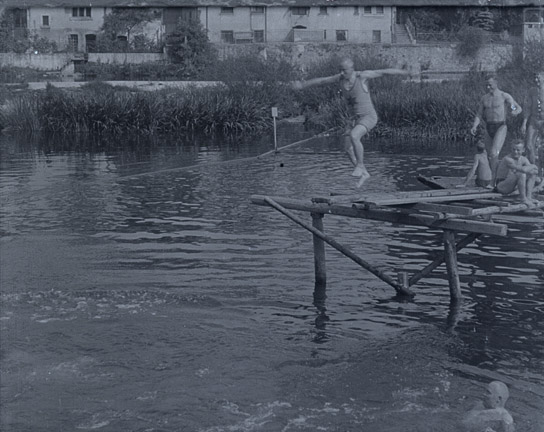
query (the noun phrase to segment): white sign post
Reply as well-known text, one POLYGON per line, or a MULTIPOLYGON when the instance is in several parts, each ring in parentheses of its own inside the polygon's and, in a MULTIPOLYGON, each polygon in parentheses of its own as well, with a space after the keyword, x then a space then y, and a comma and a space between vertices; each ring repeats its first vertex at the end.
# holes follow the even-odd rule
POLYGON ((273 119, 274 139, 274 148, 276 153, 278 150, 277 145, 277 141, 276 122, 276 118, 278 115, 278 111, 277 107, 273 107, 271 108, 271 112, 273 119))

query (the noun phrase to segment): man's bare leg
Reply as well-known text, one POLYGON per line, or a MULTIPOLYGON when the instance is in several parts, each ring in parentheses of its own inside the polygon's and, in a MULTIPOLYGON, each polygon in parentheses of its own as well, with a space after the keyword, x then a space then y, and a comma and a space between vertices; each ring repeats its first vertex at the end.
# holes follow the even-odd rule
MULTIPOLYGON (((528 192, 528 184, 527 175, 524 173, 518 173, 517 176, 517 187, 520 197, 520 202, 529 206, 531 206, 533 203, 528 192)), ((532 183, 534 186, 534 178, 532 183)), ((530 191, 532 194, 532 186, 530 191)))
POLYGON ((537 199, 533 198, 533 196, 534 192, 538 192, 538 187, 535 187, 536 182, 539 180, 538 175, 537 177, 538 169, 535 164, 534 166, 534 170, 531 174, 527 174, 526 189, 526 198, 533 204, 535 204, 539 202, 537 199))
POLYGON ((345 135, 342 137, 343 141, 343 147, 349 158, 354 167, 357 166, 357 161, 353 147, 350 136, 349 135, 345 135))
MULTIPOLYGON (((363 185, 366 180, 370 177, 370 175, 367 171, 364 172, 366 173, 361 176, 356 184, 356 187, 359 188, 363 185)), ((364 169, 366 170, 366 168, 364 169)))
POLYGON ((357 161, 355 169, 352 174, 352 176, 359 177, 359 181, 357 183, 356 187, 361 187, 363 184, 370 176, 364 164, 364 148, 361 139, 367 132, 367 128, 362 125, 358 124, 351 130, 350 137, 355 156, 357 161))
POLYGON ((490 165, 492 172, 492 185, 495 185, 500 153, 504 144, 507 132, 507 128, 506 125, 502 125, 497 131, 493 139, 491 149, 489 155, 489 159, 490 165))
POLYGON ((537 132, 533 125, 529 124, 527 128, 525 143, 525 148, 527 153, 527 157, 531 164, 535 164, 536 157, 535 150, 535 144, 537 132))

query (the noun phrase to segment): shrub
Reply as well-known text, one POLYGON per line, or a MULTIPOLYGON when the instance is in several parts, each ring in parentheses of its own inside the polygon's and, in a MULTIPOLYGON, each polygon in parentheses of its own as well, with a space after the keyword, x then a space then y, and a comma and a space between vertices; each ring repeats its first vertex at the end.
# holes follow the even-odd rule
POLYGON ((458 34, 459 42, 456 50, 458 55, 462 57, 472 57, 476 55, 486 42, 487 37, 485 31, 479 28, 469 26, 465 26, 459 30, 458 34))
POLYGON ((32 34, 30 37, 30 47, 33 51, 37 51, 39 53, 53 53, 58 52, 58 50, 56 42, 50 40, 43 37, 41 37, 36 34, 32 34))
POLYGON ((168 35, 166 43, 168 54, 174 63, 183 65, 189 75, 195 74, 200 71, 214 59, 214 53, 211 45, 209 42, 206 32, 199 21, 195 19, 180 19, 176 29, 168 35))

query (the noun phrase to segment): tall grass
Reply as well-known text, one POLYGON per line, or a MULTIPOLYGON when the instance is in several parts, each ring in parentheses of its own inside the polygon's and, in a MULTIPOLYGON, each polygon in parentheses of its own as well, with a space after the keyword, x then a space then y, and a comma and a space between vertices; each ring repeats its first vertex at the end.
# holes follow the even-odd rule
POLYGON ((0 107, 0 130, 7 127, 14 130, 24 131, 28 133, 38 133, 41 129, 38 112, 38 100, 35 94, 29 93, 30 94, 21 95, 8 99, 0 107))
POLYGON ((376 88, 374 98, 380 121, 376 133, 385 136, 408 136, 414 138, 430 138, 463 140, 468 138, 468 131, 477 106, 480 93, 467 91, 462 82, 426 83, 393 83, 387 87, 381 86, 376 88))
POLYGON ((260 94, 263 90, 256 88, 246 88, 244 92, 225 86, 205 88, 189 88, 184 90, 152 92, 137 92, 126 89, 117 89, 110 86, 96 84, 77 92, 60 90, 50 86, 42 93, 16 97, 2 111, 2 124, 9 129, 19 131, 28 130, 31 123, 33 129, 54 133, 86 133, 111 134, 142 133, 147 134, 195 131, 233 133, 252 132, 266 128, 270 123, 269 108, 262 103, 264 97, 260 94))
MULTIPOLYGON (((212 87, 152 92, 138 92, 96 84, 78 91, 67 91, 50 87, 44 92, 14 97, 0 111, 0 123, 7 128, 20 131, 37 130, 56 133, 123 134, 162 134, 195 131, 233 133, 251 133, 271 128, 270 106, 278 106, 282 117, 304 114, 310 127, 320 130, 342 126, 351 114, 345 102, 334 86, 317 87, 296 93, 286 86, 271 86, 261 83, 231 83, 212 87)), ((371 82, 374 101, 380 120, 374 134, 386 136, 435 136, 439 138, 465 138, 478 99, 473 92, 464 92, 461 83, 436 84, 404 83, 394 77, 371 82)))

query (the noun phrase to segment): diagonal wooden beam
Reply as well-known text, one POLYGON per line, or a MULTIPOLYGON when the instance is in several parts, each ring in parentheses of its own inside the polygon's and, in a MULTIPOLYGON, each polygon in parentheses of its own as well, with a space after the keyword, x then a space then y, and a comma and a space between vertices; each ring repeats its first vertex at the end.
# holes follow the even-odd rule
MULTIPOLYGON (((440 254, 440 255, 419 272, 415 274, 410 278, 408 282, 408 287, 413 285, 423 278, 427 276, 435 269, 442 264, 445 260, 444 254, 440 254)), ((472 233, 467 235, 456 244, 456 250, 458 251, 465 247, 472 242, 478 238, 482 234, 476 233, 472 233)))
POLYGON ((358 256, 348 248, 342 245, 332 238, 301 219, 269 197, 265 196, 263 199, 265 203, 283 214, 296 223, 312 233, 343 254, 374 275, 394 288, 399 294, 406 295, 414 295, 403 287, 398 284, 395 280, 381 270, 376 268, 358 256))

